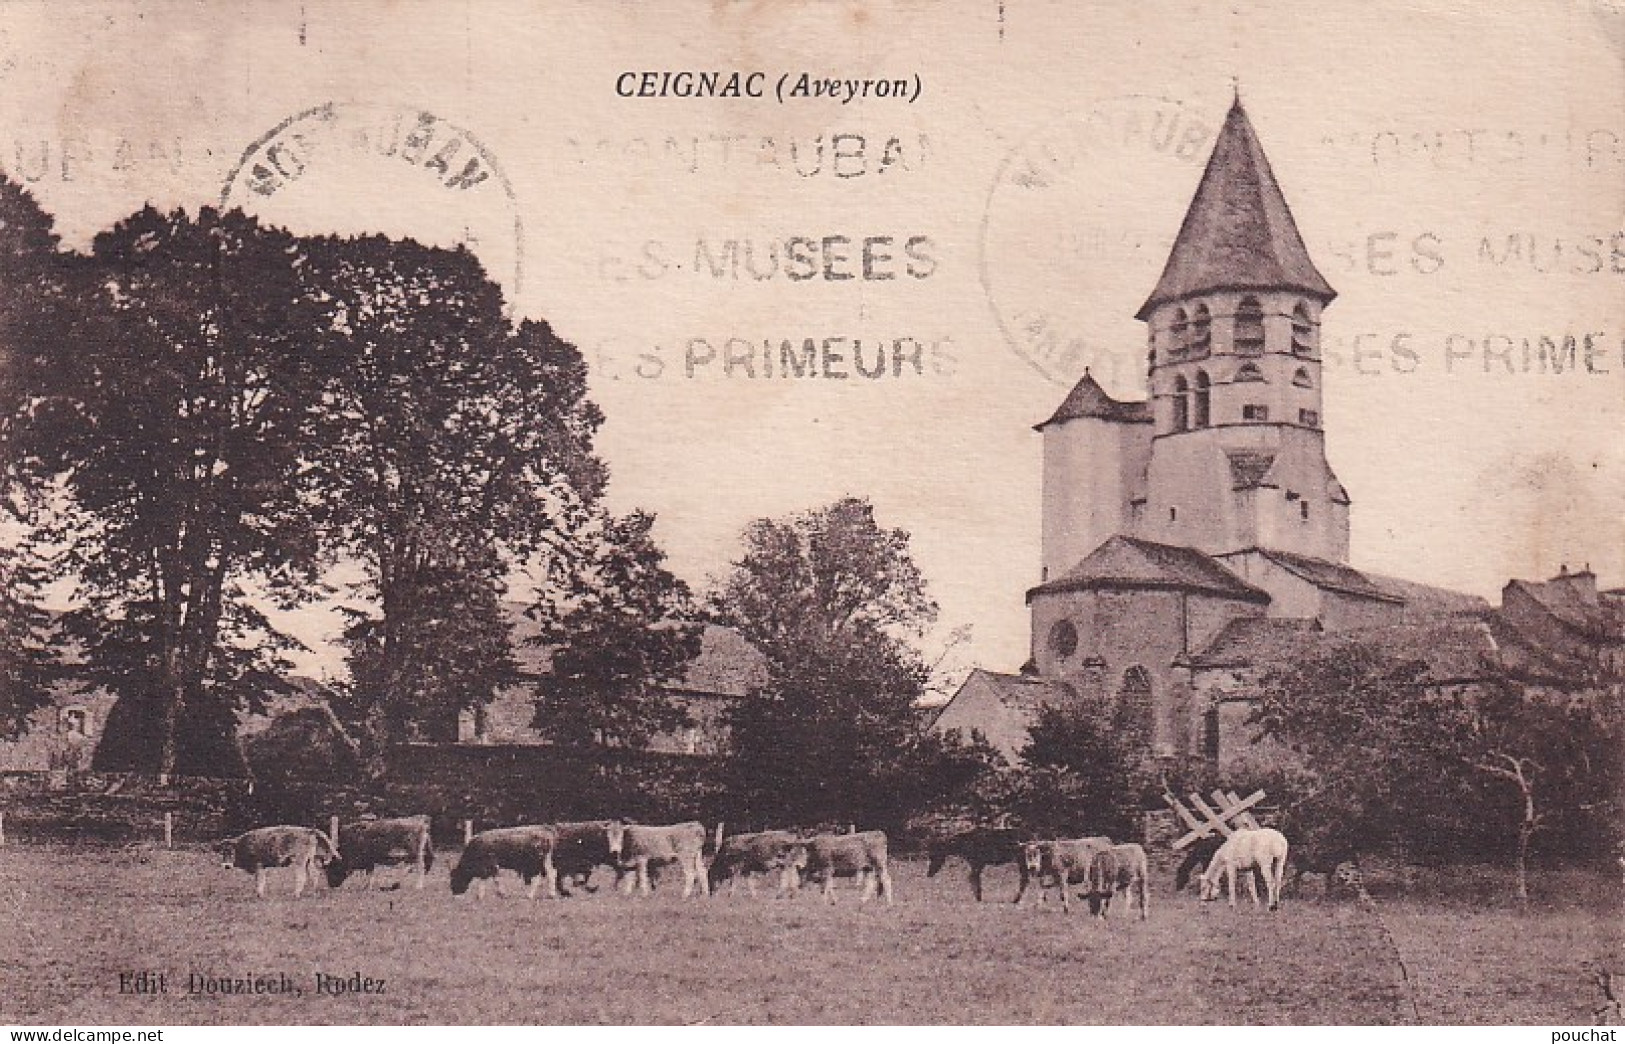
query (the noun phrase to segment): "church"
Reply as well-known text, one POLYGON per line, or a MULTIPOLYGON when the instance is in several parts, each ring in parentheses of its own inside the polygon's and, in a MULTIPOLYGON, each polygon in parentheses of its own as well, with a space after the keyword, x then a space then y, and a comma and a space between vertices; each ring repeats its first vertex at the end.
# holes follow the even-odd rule
POLYGON ((1159 280, 1135 316, 1147 325, 1148 399, 1115 401, 1087 371, 1051 416, 1035 427, 1042 437, 1041 581, 1025 595, 1031 618, 1030 660, 1018 675, 974 670, 932 724, 936 730, 978 731, 1013 761, 1040 706, 1090 700, 1119 719, 1139 715, 1158 757, 1200 759, 1238 770, 1250 752, 1248 682, 1334 635, 1357 635, 1426 662, 1434 685, 1471 684, 1490 663, 1573 611, 1582 633, 1616 635, 1625 591, 1599 592, 1588 569, 1542 583, 1512 582, 1500 609, 1481 598, 1362 571, 1349 566, 1350 498, 1326 459, 1321 320, 1336 295, 1311 258, 1239 97, 1229 111, 1159 280))

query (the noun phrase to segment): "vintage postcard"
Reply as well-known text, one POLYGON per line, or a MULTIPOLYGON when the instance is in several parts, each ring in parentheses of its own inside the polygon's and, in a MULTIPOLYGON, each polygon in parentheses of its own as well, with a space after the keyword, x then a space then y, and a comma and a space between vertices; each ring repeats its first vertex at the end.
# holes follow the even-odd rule
POLYGON ((922 2, 14 2, 0 5, 0 997, 0 1022, 25 1027, 293 1024, 1531 1024, 1578 1029, 1625 1020, 1625 11, 1616 0, 1476 4, 922 2))

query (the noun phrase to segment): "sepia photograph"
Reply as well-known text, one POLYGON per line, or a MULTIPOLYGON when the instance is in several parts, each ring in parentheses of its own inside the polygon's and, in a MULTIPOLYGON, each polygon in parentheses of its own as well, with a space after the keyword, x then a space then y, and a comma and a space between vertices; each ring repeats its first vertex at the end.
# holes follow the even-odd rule
POLYGON ((583 0, 7 0, 0 21, 0 1025, 27 1032, 101 1026, 1543 1026, 1584 1041, 1625 1022, 1625 13, 1618 0, 1329 4, 1021 0, 588 3, 583 0))

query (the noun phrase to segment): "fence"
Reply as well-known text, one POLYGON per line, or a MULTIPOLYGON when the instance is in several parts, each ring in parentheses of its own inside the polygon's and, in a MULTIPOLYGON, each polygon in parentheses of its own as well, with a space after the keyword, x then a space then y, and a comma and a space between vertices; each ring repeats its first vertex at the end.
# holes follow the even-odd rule
POLYGON ((191 845, 206 844, 236 831, 249 815, 247 807, 252 788, 247 780, 177 777, 168 778, 122 773, 43 772, 0 772, 0 844, 30 843, 191 845))
POLYGON ((0 772, 0 843, 202 844, 271 822, 325 826, 336 816, 347 822, 366 816, 429 814, 437 841, 461 842, 468 820, 485 827, 620 815, 650 822, 715 814, 719 791, 712 759, 634 751, 577 752, 535 745, 477 746, 425 744, 403 746, 391 752, 383 779, 336 781, 305 776, 244 780, 52 771, 0 772))

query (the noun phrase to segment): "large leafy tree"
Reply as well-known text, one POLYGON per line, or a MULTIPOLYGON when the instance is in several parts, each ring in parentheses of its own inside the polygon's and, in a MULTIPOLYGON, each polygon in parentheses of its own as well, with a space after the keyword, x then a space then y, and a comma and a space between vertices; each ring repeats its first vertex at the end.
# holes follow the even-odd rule
POLYGON ((1591 842, 1580 847, 1606 848, 1619 786, 1620 686, 1594 675, 1575 675, 1569 682, 1529 682, 1495 660, 1485 660, 1473 684, 1437 685, 1429 680, 1426 663, 1397 659, 1371 643, 1354 638, 1331 642, 1298 661, 1267 674, 1253 719, 1263 734, 1303 754, 1303 768, 1294 802, 1302 827, 1316 835, 1331 834, 1344 847, 1367 848, 1396 843, 1433 846, 1441 855, 1472 856, 1488 851, 1513 857, 1519 898, 1527 898, 1527 867, 1533 838, 1556 817, 1591 842))
POLYGON ((1111 716, 1105 708, 1085 700, 1062 707, 1042 706, 1020 758, 1028 769, 1015 800, 1019 816, 1036 832, 1050 836, 1067 836, 1079 833, 1126 836, 1137 832, 1136 816, 1144 806, 1153 783, 1142 755, 1148 738, 1139 716, 1123 709, 1111 716))
POLYGON ((39 469, 30 467, 20 435, 41 397, 44 360, 67 346, 61 328, 64 319, 66 272, 51 219, 24 188, 0 174, 0 336, 0 736, 15 736, 24 728, 30 715, 48 702, 51 679, 50 619, 38 606, 38 591, 48 573, 27 543, 47 499, 39 469))
POLYGON ((304 276, 310 298, 321 311, 318 338, 329 368, 323 394, 329 432, 315 444, 313 476, 321 490, 320 515, 341 551, 363 564, 374 611, 356 617, 346 634, 352 677, 344 706, 375 754, 414 735, 445 739, 458 710, 485 703, 517 676, 502 601, 507 573, 517 561, 575 556, 574 534, 587 524, 606 477, 590 446, 602 414, 586 398, 586 367, 577 349, 540 322, 512 325, 504 315, 501 292, 467 249, 445 250, 378 236, 326 239, 311 245, 312 262, 304 276))
POLYGON ((579 536, 583 553, 543 585, 531 612, 543 625, 536 641, 552 650, 550 670, 539 680, 534 727, 558 744, 581 747, 602 746, 645 747, 653 737, 693 724, 688 710, 673 697, 671 688, 700 650, 700 626, 680 621, 693 615, 688 588, 665 568, 663 554, 652 539, 653 516, 639 512, 620 518, 606 516, 579 536))
POLYGON ((262 596, 292 604, 312 591, 317 544, 299 450, 309 442, 319 400, 305 309, 295 276, 301 257, 298 242, 237 212, 162 213, 148 207, 99 236, 71 283, 75 322, 58 351, 40 357, 30 376, 37 395, 14 435, 34 480, 56 478, 62 495, 48 538, 65 548, 56 565, 79 581, 84 607, 76 616, 93 675, 120 695, 97 753, 98 768, 218 775, 245 771, 235 735, 235 708, 242 699, 261 693, 284 665, 276 655, 285 645, 255 608, 245 584, 252 579, 262 596))
POLYGON ((916 743, 920 722, 915 708, 929 676, 914 643, 936 614, 922 575, 909 554, 907 532, 880 526, 868 501, 847 497, 826 507, 749 525, 743 536, 744 552, 712 597, 719 620, 733 626, 766 655, 770 678, 765 690, 739 703, 730 714, 732 790, 744 819, 801 822, 887 822, 907 813, 898 806, 896 767, 916 743))

